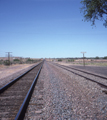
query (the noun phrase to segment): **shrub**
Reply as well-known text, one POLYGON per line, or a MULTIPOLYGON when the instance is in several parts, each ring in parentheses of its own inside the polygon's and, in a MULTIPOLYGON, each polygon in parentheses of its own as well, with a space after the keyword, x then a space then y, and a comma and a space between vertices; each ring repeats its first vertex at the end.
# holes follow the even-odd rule
POLYGON ((74 62, 74 59, 69 59, 68 62, 74 62))
POLYGON ((14 59, 13 62, 15 64, 20 64, 20 60, 18 59, 14 59))
POLYGON ((58 59, 59 62, 63 61, 61 60, 63 59, 58 59))
POLYGON ((34 61, 35 60, 28 58, 30 59, 27 59, 26 63, 33 63, 34 61))
POLYGON ((4 65, 10 65, 12 63, 8 60, 5 60, 4 63, 4 65))
POLYGON ((0 60, 0 64, 3 64, 3 60, 0 60))
POLYGON ((21 61, 19 59, 14 59, 13 61, 17 62, 21 61))
POLYGON ((96 55, 95 59, 99 59, 98 55, 97 57, 96 55))
POLYGON ((107 56, 106 56, 102 59, 107 59, 107 56))

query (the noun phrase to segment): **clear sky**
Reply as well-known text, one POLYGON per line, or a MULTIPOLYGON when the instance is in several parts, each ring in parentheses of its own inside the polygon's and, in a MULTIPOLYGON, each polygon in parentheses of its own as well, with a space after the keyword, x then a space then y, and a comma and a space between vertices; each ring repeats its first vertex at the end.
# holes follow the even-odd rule
POLYGON ((83 15, 80 11, 81 6, 80 1, 82 0, 0 0, 0 55, 1 57, 6 55, 5 51, 6 52, 12 52, 13 57, 14 56, 24 57, 39 58, 45 58, 76 57, 82 57, 81 51, 82 52, 88 52, 84 55, 87 57, 95 57, 97 56, 102 57, 107 56, 107 29, 103 25, 103 21, 96 21, 96 27, 94 26, 92 27, 90 22, 86 22, 82 21, 83 17, 83 15))

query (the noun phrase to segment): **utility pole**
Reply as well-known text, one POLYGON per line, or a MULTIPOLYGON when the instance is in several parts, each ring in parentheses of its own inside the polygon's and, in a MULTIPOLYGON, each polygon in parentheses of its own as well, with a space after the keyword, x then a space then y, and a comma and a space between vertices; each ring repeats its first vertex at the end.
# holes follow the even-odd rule
POLYGON ((5 52, 8 53, 8 60, 10 66, 10 53, 13 53, 11 52, 5 52))
POLYGON ((86 52, 81 52, 83 55, 83 64, 85 67, 85 62, 84 55, 86 52))

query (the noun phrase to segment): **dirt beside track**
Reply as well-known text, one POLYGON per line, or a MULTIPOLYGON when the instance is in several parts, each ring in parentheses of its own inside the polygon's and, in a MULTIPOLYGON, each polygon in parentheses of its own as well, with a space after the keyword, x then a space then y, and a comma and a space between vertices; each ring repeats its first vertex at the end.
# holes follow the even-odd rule
MULTIPOLYGON (((17 77, 25 72, 33 66, 33 64, 21 64, 23 65, 18 65, 4 66, 0 66, 0 88, 4 86, 4 85, 8 83, 17 77)), ((37 64, 36 62, 35 66, 37 64)))
POLYGON ((101 66, 89 66, 85 65, 87 66, 79 65, 73 65, 66 63, 61 62, 63 63, 60 62, 59 64, 57 61, 57 64, 68 66, 75 67, 73 68, 78 68, 84 70, 94 73, 102 75, 107 76, 107 67, 101 66))
POLYGON ((107 67, 103 67, 95 66, 84 66, 86 67, 82 66, 78 66, 74 65, 76 66, 72 66, 70 67, 78 68, 84 70, 89 71, 93 73, 96 73, 102 75, 107 76, 107 67))

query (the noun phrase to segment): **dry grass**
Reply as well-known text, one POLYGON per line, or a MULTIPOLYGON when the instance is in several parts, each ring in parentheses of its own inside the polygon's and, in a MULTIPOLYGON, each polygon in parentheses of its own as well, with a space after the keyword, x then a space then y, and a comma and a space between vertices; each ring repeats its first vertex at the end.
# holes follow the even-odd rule
MULTIPOLYGON (((107 66, 107 62, 85 62, 85 65, 88 66, 107 66)), ((83 62, 57 62, 58 64, 67 65, 83 65, 83 62)))
POLYGON ((18 64, 14 65, 8 66, 1 65, 0 68, 0 79, 1 79, 8 76, 13 74, 14 73, 18 72, 27 68, 33 65, 31 64, 18 64))

